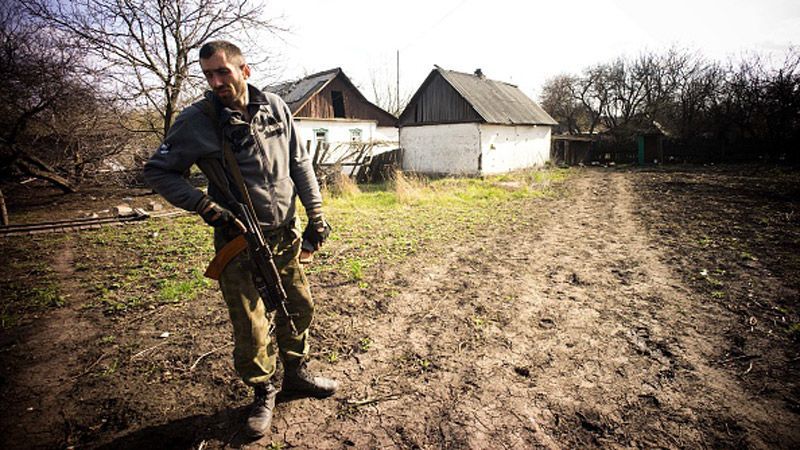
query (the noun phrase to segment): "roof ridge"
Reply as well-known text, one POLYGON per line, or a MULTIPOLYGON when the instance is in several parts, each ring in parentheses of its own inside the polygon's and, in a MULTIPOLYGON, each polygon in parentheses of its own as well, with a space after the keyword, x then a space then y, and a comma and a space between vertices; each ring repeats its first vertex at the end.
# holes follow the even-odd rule
POLYGON ((337 73, 342 71, 341 67, 336 67, 331 69, 325 70, 312 74, 306 76, 299 79, 305 79, 315 77, 315 76, 326 75, 330 73, 337 73))
POLYGON ((472 73, 463 72, 454 70, 445 69, 436 65, 436 69, 442 72, 447 72, 467 76, 485 81, 489 81, 495 83, 500 83, 517 88, 519 88, 519 86, 508 82, 491 78, 485 77, 480 77, 472 73))
POLYGON ((291 83, 297 83, 304 80, 316 77, 323 75, 329 75, 327 74, 342 72, 341 66, 335 68, 329 69, 318 72, 304 76, 294 79, 285 81, 278 84, 291 83))

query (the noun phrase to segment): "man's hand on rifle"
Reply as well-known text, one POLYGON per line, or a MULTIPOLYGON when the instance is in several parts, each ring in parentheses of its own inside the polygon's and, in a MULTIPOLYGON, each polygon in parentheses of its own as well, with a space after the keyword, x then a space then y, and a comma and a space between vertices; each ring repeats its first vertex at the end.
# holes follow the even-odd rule
POLYGON ((224 229, 234 228, 243 234, 246 230, 245 226, 235 216, 232 212, 211 200, 209 196, 204 196, 198 204, 196 210, 206 223, 214 227, 219 227, 224 229))

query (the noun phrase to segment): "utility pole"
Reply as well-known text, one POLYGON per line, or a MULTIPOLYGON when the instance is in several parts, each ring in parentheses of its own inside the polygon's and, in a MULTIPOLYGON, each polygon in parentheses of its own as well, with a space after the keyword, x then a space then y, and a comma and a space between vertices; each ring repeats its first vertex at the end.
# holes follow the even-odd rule
POLYGON ((400 112, 399 91, 400 82, 399 78, 400 72, 400 59, 399 48, 396 53, 396 105, 395 110, 396 108, 396 113, 399 117, 400 112))

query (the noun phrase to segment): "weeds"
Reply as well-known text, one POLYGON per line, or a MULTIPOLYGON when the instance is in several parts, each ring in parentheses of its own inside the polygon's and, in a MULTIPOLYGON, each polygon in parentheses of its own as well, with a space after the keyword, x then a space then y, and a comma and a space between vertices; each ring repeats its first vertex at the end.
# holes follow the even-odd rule
POLYGON ((0 329, 9 329, 15 327, 19 321, 20 318, 18 314, 16 314, 7 311, 3 311, 0 315, 0 329))
POLYGON ((328 353, 326 357, 327 361, 331 364, 335 364, 339 359, 339 355, 337 351, 333 350, 328 353))
POLYGON ((366 352, 371 348, 372 344, 372 339, 368 337, 364 337, 359 340, 359 348, 361 352, 366 352))
POLYGON ((161 281, 158 296, 159 300, 164 303, 176 303, 176 302, 192 300, 201 292, 205 289, 211 286, 210 280, 204 277, 200 270, 195 268, 190 270, 188 277, 173 278, 161 281))
POLYGON ((44 235, 24 238, 15 237, 3 239, 0 243, 0 247, 4 260, 4 268, 0 273, 0 298, 2 298, 2 310, 0 310, 0 329, 10 329, 23 323, 26 317, 37 314, 48 309, 63 307, 66 301, 66 296, 59 283, 58 274, 50 266, 66 240, 65 236, 53 235, 44 235))
POLYGON ((192 300, 209 288, 213 284, 202 275, 203 268, 213 255, 211 229, 196 218, 190 216, 167 221, 149 221, 145 223, 120 229, 103 229, 83 235, 85 259, 94 259, 97 267, 88 275, 92 280, 90 292, 95 295, 88 306, 102 308, 106 313, 113 314, 149 305, 173 303, 192 300))
POLYGON ((701 247, 706 248, 710 247, 713 243, 712 239, 707 236, 704 236, 698 240, 698 243, 701 247))
POLYGON ((359 281, 363 280, 364 276, 363 272, 365 267, 365 263, 359 259, 351 259, 345 264, 348 268, 348 272, 351 280, 355 281, 359 281))
POLYGON ((117 372, 119 365, 119 359, 115 358, 110 364, 106 365, 100 373, 100 377, 107 378, 113 376, 117 372))
POLYGON ((339 170, 336 170, 324 186, 323 189, 323 195, 334 197, 348 197, 356 195, 361 192, 357 184, 351 179, 339 170))
POLYGON ((788 332, 791 338, 798 340, 800 340, 800 323, 794 323, 788 327, 788 332))
POLYGON ((400 171, 395 171, 390 182, 390 186, 393 191, 398 202, 404 204, 412 204, 424 197, 427 193, 427 184, 424 178, 418 176, 406 174, 400 171))

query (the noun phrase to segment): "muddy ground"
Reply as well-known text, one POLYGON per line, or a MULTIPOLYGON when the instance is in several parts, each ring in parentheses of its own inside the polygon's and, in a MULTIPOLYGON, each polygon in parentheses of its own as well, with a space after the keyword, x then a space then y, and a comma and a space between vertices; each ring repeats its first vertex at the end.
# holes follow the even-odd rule
POLYGON ((113 316, 78 306, 85 287, 74 281, 76 244, 67 237, 52 257, 55 271, 70 295, 66 304, 2 335, 0 448, 306 448, 310 449, 435 448, 800 448, 800 173, 781 169, 742 166, 639 169, 579 169, 560 187, 556 197, 527 200, 513 221, 504 221, 448 244, 450 238, 403 261, 369 271, 360 283, 322 275, 310 277, 319 315, 313 332, 312 367, 342 381, 341 393, 328 400, 298 399, 278 404, 271 434, 259 442, 246 442, 239 431, 249 394, 232 369, 229 325, 220 295, 213 290, 195 301, 113 316))

